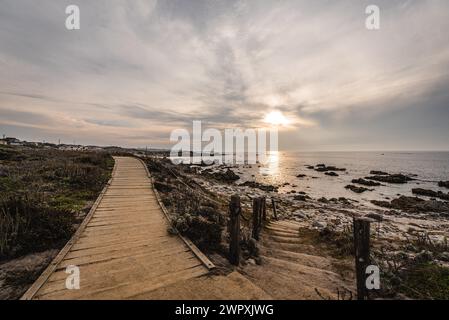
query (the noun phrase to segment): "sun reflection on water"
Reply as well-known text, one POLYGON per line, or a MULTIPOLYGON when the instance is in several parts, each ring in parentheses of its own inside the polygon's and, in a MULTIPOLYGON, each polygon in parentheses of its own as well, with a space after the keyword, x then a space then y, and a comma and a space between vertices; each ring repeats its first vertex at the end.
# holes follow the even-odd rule
POLYGON ((265 165, 261 166, 259 169, 259 173, 262 175, 267 176, 271 176, 271 177, 275 176, 279 174, 279 161, 280 155, 279 151, 268 151, 266 155, 265 165))

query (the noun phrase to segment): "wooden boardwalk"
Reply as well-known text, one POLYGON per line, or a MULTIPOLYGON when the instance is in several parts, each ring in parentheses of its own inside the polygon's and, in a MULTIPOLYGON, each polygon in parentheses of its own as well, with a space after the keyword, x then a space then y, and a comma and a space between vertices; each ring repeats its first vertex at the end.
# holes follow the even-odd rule
MULTIPOLYGON (((126 157, 115 157, 116 162, 111 180, 97 200, 89 214, 74 236, 40 277, 21 299, 130 299, 148 296, 155 298, 151 293, 183 282, 207 274, 213 265, 189 241, 177 236, 170 236, 167 231, 169 223, 153 189, 151 179, 143 163, 137 159, 126 157), (66 289, 66 280, 69 275, 66 271, 67 266, 78 266, 80 271, 80 290, 66 289)), ((164 298, 170 298, 166 291, 164 298)), ((186 299, 192 298, 186 295, 186 299)))

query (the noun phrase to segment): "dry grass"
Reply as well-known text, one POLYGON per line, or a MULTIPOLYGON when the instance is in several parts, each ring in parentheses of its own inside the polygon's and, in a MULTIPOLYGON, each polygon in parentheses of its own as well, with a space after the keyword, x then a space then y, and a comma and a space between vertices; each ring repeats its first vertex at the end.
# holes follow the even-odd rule
POLYGON ((70 237, 74 231, 74 226, 78 219, 88 208, 88 202, 94 200, 109 178, 113 163, 112 157, 105 153, 89 153, 70 151, 61 151, 54 149, 39 149, 0 147, 0 259, 11 258, 28 253, 41 251, 62 246, 70 237))

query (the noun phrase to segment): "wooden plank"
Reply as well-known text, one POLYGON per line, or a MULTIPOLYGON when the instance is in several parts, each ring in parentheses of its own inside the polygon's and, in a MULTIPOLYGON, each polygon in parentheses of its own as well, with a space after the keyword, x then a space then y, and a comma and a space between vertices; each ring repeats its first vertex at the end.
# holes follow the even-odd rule
POLYGON ((172 236, 167 233, 167 228, 170 222, 168 215, 154 186, 153 181, 144 163, 135 158, 115 157, 115 163, 111 179, 101 193, 87 216, 75 234, 44 272, 21 299, 56 299, 75 298, 80 299, 122 297, 132 297, 174 282, 204 275, 214 266, 191 241, 180 236, 172 236), (75 265, 80 268, 83 286, 81 290, 69 290, 65 288, 66 273, 65 268, 70 265, 75 265))

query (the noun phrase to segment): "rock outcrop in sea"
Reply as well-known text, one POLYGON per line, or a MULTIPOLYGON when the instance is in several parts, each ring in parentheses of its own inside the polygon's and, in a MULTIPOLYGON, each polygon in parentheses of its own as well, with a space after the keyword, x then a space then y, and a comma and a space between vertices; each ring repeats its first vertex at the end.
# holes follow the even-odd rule
POLYGON ((413 190, 412 188, 412 193, 418 195, 431 197, 438 198, 449 201, 449 193, 446 194, 440 191, 436 192, 436 191, 426 189, 418 188, 414 188, 413 190))
POLYGON ((382 207, 394 209, 401 210, 408 212, 419 213, 431 212, 442 213, 449 213, 449 203, 435 200, 425 200, 417 197, 401 196, 400 197, 391 201, 392 202, 384 201, 372 200, 371 202, 376 205, 382 207))
POLYGON ((389 174, 387 175, 377 175, 365 177, 365 179, 388 183, 399 184, 404 184, 410 181, 415 180, 411 178, 402 174, 389 174))
POLYGON ((449 181, 439 181, 438 184, 439 187, 449 188, 449 181))

